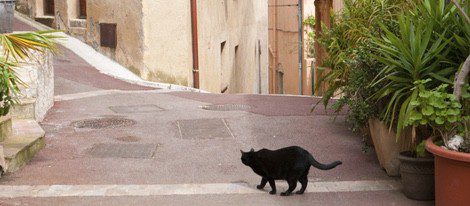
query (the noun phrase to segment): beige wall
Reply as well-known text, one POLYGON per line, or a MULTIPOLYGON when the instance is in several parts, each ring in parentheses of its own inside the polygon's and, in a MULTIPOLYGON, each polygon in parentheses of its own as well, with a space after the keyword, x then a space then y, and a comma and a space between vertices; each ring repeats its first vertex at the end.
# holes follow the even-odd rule
MULTIPOLYGON (((56 13, 54 25, 59 29, 63 29, 90 45, 97 50, 114 59, 142 77, 148 80, 189 86, 193 86, 192 65, 191 9, 189 0, 158 1, 152 0, 128 0, 124 1, 110 0, 87 0, 87 18, 85 23, 77 20, 79 8, 78 0, 56 0, 56 13), (100 46, 100 23, 117 23, 117 49, 111 49, 100 46)), ((200 84, 201 89, 217 93, 227 87, 229 93, 268 93, 268 28, 267 15, 268 7, 267 0, 198 0, 198 24, 200 84), (226 42, 222 52, 221 42, 226 42)), ((30 7, 34 7, 34 11, 42 12, 42 0, 19 0, 30 7)), ((34 13, 33 18, 39 16, 34 13)))
POLYGON ((145 79, 153 81, 177 84, 187 86, 192 86, 192 51, 191 28, 190 1, 186 0, 160 1, 150 0, 143 0, 143 10, 144 50, 144 57, 143 55, 144 66, 141 72, 141 76, 145 79))
POLYGON ((267 55, 267 1, 262 1, 240 0, 236 1, 226 0, 207 0, 203 1, 198 1, 198 18, 200 62, 201 88, 214 92, 219 92, 226 87, 228 87, 227 93, 267 93, 267 70, 268 66, 267 55), (222 51, 222 43, 226 43, 222 51), (261 46, 257 45, 259 40, 261 46))
POLYGON ((132 71, 138 73, 143 70, 143 54, 145 49, 144 44, 142 19, 143 15, 142 8, 142 0, 128 0, 124 1, 108 0, 87 0, 87 17, 86 42, 87 43, 100 52, 117 61, 132 71), (100 23, 117 23, 117 47, 114 49, 100 46, 100 23))

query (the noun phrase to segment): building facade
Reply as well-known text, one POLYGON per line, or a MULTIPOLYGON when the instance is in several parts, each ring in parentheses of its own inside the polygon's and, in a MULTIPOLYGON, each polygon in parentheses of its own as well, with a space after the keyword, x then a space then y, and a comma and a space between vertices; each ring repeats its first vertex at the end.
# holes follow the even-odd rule
POLYGON ((200 89, 217 93, 268 93, 268 6, 267 1, 238 0, 178 0, 166 1, 144 0, 128 0, 124 1, 108 0, 18 0, 16 9, 35 20, 55 28, 64 30, 73 36, 85 42, 98 51, 110 57, 140 76, 147 80, 189 86, 199 85, 200 89), (199 68, 194 68, 194 56, 197 60, 199 68), (192 10, 192 3, 196 3, 198 9, 192 10), (192 49, 196 40, 197 50, 192 49), (199 78, 195 78, 194 72, 198 73, 199 78), (197 35, 193 39, 195 28, 197 35), (193 24, 196 18, 197 24, 193 24))

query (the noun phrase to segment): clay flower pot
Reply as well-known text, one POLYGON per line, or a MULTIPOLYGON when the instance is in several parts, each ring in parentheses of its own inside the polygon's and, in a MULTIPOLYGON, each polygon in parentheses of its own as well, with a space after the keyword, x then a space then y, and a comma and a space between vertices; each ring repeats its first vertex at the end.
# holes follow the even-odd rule
POLYGON ((426 149, 435 155, 435 195, 436 205, 464 205, 470 203, 470 154, 466 153, 451 151, 438 146, 433 143, 433 139, 429 138, 426 142, 426 149))

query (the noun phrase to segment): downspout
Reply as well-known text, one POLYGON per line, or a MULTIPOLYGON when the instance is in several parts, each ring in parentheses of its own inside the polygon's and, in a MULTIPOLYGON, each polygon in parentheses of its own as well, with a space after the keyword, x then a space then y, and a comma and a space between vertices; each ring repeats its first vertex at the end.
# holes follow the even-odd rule
POLYGON ((302 77, 303 59, 303 28, 302 30, 303 18, 302 10, 303 4, 303 0, 298 0, 298 26, 299 40, 298 57, 299 81, 299 95, 302 95, 303 93, 303 87, 302 83, 303 79, 302 77))
POLYGON ((191 17, 192 37, 192 46, 193 66, 192 70, 193 74, 193 87, 197 89, 199 89, 200 88, 199 83, 199 69, 198 48, 198 37, 197 16, 197 0, 191 0, 191 17))

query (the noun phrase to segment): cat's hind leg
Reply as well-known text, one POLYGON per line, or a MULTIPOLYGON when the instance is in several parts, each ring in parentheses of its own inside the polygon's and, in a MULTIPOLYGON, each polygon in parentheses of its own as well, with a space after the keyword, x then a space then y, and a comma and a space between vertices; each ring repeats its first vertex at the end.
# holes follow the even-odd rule
POLYGON ((307 174, 303 175, 299 180, 299 181, 301 184, 301 188, 300 190, 295 193, 297 194, 303 194, 305 191, 307 187, 308 181, 308 179, 307 174))
POLYGON ((266 178, 262 177, 262 179, 260 185, 257 185, 257 189, 263 189, 268 181, 266 178))
POLYGON ((274 179, 268 179, 270 185, 272 189, 269 193, 270 194, 276 194, 276 188, 274 179))
POLYGON ((297 183, 297 179, 295 178, 289 178, 287 181, 289 186, 288 190, 285 190, 287 191, 281 193, 280 195, 283 196, 289 196, 296 187, 297 183))

